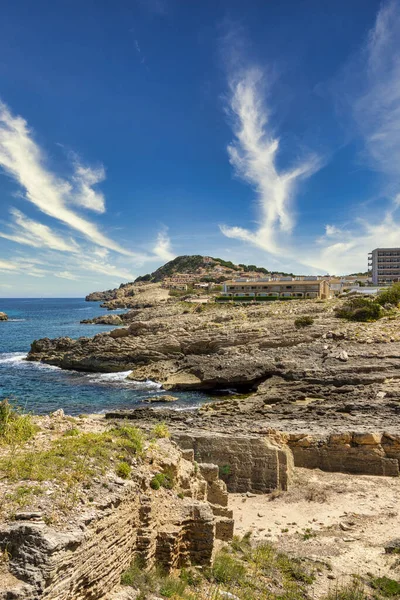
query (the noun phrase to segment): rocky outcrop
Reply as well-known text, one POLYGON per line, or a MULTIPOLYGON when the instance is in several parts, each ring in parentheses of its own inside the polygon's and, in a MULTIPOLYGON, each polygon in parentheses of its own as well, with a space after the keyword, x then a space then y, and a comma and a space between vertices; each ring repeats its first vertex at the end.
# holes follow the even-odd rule
POLYGON ((292 432, 307 431, 317 433, 353 429, 356 425, 376 431, 397 432, 400 425, 400 389, 398 385, 400 369, 400 331, 393 316, 374 323, 345 322, 335 317, 334 310, 340 299, 325 302, 311 301, 276 302, 267 306, 227 306, 208 304, 198 313, 185 303, 170 301, 149 308, 132 310, 124 316, 125 326, 92 338, 43 340, 33 342, 28 360, 39 360, 68 369, 108 372, 131 370, 129 378, 139 381, 153 380, 160 383, 165 390, 200 390, 216 393, 235 391, 248 396, 240 399, 234 396, 229 400, 202 407, 199 415, 193 415, 194 420, 205 420, 210 428, 216 416, 233 432, 244 427, 245 432, 267 427, 292 432), (294 323, 298 315, 313 315, 313 324, 299 331, 294 323))
POLYGON ((225 484, 218 479, 218 468, 212 465, 202 465, 199 469, 193 464, 193 452, 182 453, 166 439, 159 442, 165 451, 158 467, 169 473, 180 493, 162 488, 156 491, 151 488, 151 472, 129 481, 120 480, 111 493, 105 486, 102 501, 82 511, 61 530, 44 522, 40 513, 21 513, 16 520, 0 526, 0 548, 9 557, 0 570, 0 598, 19 600, 75 600, 102 600, 119 584, 121 573, 126 570, 134 558, 142 558, 148 569, 157 564, 169 570, 193 564, 207 565, 211 562, 215 539, 231 539, 233 531, 232 513, 227 507, 227 494, 225 484))
POLYGON ((400 456, 400 435, 385 434, 370 432, 342 432, 324 437, 302 434, 290 434, 288 443, 293 453, 295 465, 299 467, 316 468, 326 471, 335 471, 355 474, 399 476, 400 456))
MULTIPOLYGON (((185 451, 192 451, 196 461, 200 463, 212 463, 218 466, 221 479, 225 482, 229 492, 269 493, 273 490, 285 490, 289 487, 293 474, 294 465, 292 452, 287 443, 287 436, 273 430, 265 430, 262 435, 253 435, 249 432, 224 432, 224 423, 201 422, 183 411, 163 410, 162 417, 168 424, 173 440, 185 451)), ((141 427, 151 430, 160 418, 160 412, 150 408, 108 412, 104 416, 109 420, 126 420, 139 422, 141 427)))
POLYGON ((122 308, 150 308, 162 301, 166 301, 169 297, 169 290, 161 288, 160 284, 155 284, 130 283, 123 284, 118 288, 104 292, 96 292, 86 297, 86 301, 102 301, 101 306, 111 310, 122 308))
POLYGON ((7 321, 8 319, 8 315, 6 313, 2 312, 0 312, 0 321, 7 321))
POLYGON ((125 284, 121 284, 118 288, 111 289, 104 291, 98 291, 88 294, 85 298, 86 301, 108 301, 118 299, 118 298, 134 296, 135 293, 133 281, 125 284))
POLYGON ((98 324, 111 325, 116 326, 125 324, 124 323, 124 322, 120 315, 101 315, 103 316, 96 317, 92 319, 85 319, 80 322, 83 324, 95 324, 100 325, 98 324))
MULTIPOLYGON (((278 435, 266 437, 223 435, 214 435, 194 431, 184 434, 175 433, 174 438, 182 448, 193 448, 195 460, 215 463, 219 468, 220 475, 226 483, 229 492, 237 493, 241 492, 268 493, 274 490, 287 490, 293 474, 293 459, 291 451, 278 435)), ((210 491, 216 498, 220 498, 220 490, 221 484, 218 480, 210 491)))

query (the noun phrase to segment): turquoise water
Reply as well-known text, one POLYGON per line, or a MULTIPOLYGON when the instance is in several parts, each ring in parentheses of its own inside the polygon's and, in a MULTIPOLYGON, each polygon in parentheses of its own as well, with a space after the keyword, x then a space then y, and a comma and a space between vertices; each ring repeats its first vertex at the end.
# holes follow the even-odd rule
MULTIPOLYGON (((127 373, 91 374, 63 370, 44 364, 28 362, 24 360, 34 338, 67 336, 76 338, 110 330, 111 326, 87 325, 80 324, 80 320, 108 313, 105 309, 100 308, 99 303, 87 302, 82 299, 0 299, 0 311, 8 313, 9 321, 0 322, 0 399, 12 398, 24 409, 39 414, 47 413, 62 407, 67 414, 98 413, 117 408, 131 408, 142 404, 146 396, 162 393, 158 385, 152 382, 140 383, 126 380, 127 373)), ((172 405, 176 409, 194 407, 206 400, 206 396, 198 393, 176 393, 180 400, 172 405)))

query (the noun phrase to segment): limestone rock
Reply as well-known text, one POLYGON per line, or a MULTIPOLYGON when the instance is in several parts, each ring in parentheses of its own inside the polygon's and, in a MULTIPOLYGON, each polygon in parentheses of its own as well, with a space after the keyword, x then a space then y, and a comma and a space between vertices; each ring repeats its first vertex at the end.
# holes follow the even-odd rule
POLYGON ((178 397, 166 394, 161 395, 148 397, 144 399, 144 402, 149 403, 159 402, 164 403, 174 402, 178 400, 178 397))
POLYGON ((8 319, 8 315, 6 313, 2 312, 0 312, 0 321, 7 321, 8 319))

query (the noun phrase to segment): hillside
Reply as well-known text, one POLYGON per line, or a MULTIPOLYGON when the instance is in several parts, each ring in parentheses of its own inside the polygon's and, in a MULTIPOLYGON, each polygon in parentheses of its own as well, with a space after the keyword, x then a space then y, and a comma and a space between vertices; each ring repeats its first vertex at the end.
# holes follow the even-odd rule
POLYGON ((153 273, 138 277, 134 282, 160 282, 177 274, 191 274, 199 276, 199 280, 210 281, 221 281, 231 276, 237 276, 244 272, 246 273, 269 274, 270 272, 266 268, 253 265, 235 264, 220 258, 206 257, 199 255, 183 255, 175 258, 153 272, 153 273))
POLYGON ((226 261, 220 258, 206 257, 199 255, 185 255, 179 256, 160 267, 156 271, 139 277, 133 282, 122 284, 117 288, 103 291, 99 291, 93 292, 86 296, 85 301, 100 301, 107 302, 124 298, 133 297, 135 294, 134 284, 141 283, 159 283, 169 278, 179 275, 193 275, 195 280, 206 282, 222 282, 234 276, 246 275, 251 276, 262 274, 264 275, 272 273, 265 268, 254 265, 248 265, 242 264, 236 265, 230 261, 226 261))

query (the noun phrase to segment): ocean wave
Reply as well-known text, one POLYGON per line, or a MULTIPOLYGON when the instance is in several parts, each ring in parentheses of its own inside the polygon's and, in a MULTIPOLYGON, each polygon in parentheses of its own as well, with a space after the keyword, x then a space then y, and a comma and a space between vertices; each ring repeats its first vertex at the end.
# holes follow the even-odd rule
POLYGON ((9 318, 7 322, 20 322, 25 321, 27 320, 23 318, 17 319, 19 318, 9 318))
POLYGON ((161 384, 154 382, 150 380, 142 381, 129 380, 127 377, 132 371, 121 371, 121 372, 89 374, 85 376, 93 383, 106 385, 115 384, 137 390, 155 390, 161 388, 161 384))
POLYGON ((38 362, 26 361, 27 353, 14 352, 12 353, 0 353, 0 364, 6 364, 18 368, 24 368, 43 369, 50 370, 59 369, 59 367, 38 362))
POLYGON ((0 364, 13 363, 22 363, 25 359, 27 357, 27 353, 15 352, 11 353, 1 353, 0 356, 0 364))

